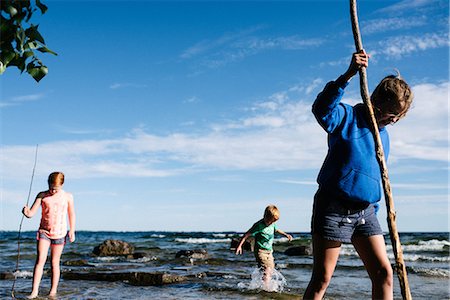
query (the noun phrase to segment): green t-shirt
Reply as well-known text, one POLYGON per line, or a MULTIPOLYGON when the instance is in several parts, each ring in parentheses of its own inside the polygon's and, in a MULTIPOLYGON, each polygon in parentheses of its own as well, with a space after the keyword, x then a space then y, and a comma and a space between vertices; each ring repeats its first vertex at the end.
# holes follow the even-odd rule
POLYGON ((249 231, 255 238, 255 250, 261 249, 266 250, 273 251, 272 246, 274 238, 274 235, 277 229, 275 222, 268 226, 265 223, 263 219, 260 220, 253 225, 249 231))

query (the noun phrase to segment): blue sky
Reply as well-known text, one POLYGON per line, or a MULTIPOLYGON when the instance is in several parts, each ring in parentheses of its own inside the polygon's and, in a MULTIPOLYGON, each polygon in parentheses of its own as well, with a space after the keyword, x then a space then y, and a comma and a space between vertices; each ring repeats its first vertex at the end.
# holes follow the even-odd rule
MULTIPOLYGON (((244 231, 261 217, 266 204, 276 204, 281 210, 280 228, 286 231, 309 231, 313 195, 317 187, 315 179, 326 153, 326 134, 315 121, 310 108, 316 96, 327 82, 336 78, 346 70, 354 45, 350 23, 348 1, 229 2, 207 1, 192 2, 112 1, 43 1, 50 8, 45 15, 34 18, 49 47, 60 55, 40 55, 49 68, 49 74, 38 84, 27 75, 10 68, 1 77, 1 169, 0 230, 18 230, 22 206, 26 203, 33 165, 35 146, 39 144, 38 158, 30 202, 39 191, 46 189, 46 178, 51 171, 59 170, 66 174, 65 190, 74 193, 78 230, 113 230, 244 231)), ((391 152, 388 165, 393 191, 399 231, 448 231, 449 51, 449 1, 412 0, 408 1, 358 1, 360 24, 364 47, 372 57, 368 71, 369 89, 373 88, 381 78, 398 68, 415 92, 413 108, 404 120, 389 128, 391 139, 391 152)), ((346 90, 344 101, 353 104, 360 101, 358 80, 353 80, 346 90)), ((38 216, 24 221, 23 230, 35 230, 40 222, 38 216)), ((385 207, 383 200, 379 218, 383 228, 387 230, 385 207)))

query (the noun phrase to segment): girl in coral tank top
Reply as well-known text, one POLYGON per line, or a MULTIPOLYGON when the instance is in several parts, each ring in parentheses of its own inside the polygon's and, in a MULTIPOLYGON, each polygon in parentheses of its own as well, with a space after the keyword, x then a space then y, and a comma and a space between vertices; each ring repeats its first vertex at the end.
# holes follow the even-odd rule
POLYGON ((51 248, 51 266, 52 270, 51 287, 49 295, 52 297, 56 295, 60 276, 60 260, 67 236, 71 242, 75 242, 75 214, 73 196, 62 189, 64 182, 64 174, 60 172, 54 172, 49 175, 48 180, 49 189, 38 194, 31 208, 27 206, 23 208, 22 212, 27 218, 31 218, 37 211, 40 205, 42 212, 40 226, 37 235, 37 256, 33 274, 33 282, 32 291, 28 298, 36 298, 38 295, 40 282, 43 274, 43 270, 47 257, 49 248, 51 248), (69 219, 69 223, 70 229, 67 233, 67 216, 69 219))

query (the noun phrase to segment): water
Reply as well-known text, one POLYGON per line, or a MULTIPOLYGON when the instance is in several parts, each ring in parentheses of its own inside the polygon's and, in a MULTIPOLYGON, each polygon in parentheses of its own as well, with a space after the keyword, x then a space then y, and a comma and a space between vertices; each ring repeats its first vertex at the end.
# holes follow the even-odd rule
MULTIPOLYGON (((76 243, 66 245, 62 258, 62 272, 125 272, 129 271, 156 272, 190 276, 185 282, 160 286, 136 286, 120 281, 110 282, 102 281, 60 280, 58 299, 301 299, 301 295, 308 284, 311 273, 312 256, 288 257, 283 252, 289 247, 309 244, 312 238, 306 233, 293 233, 294 239, 290 244, 285 238, 276 239, 274 246, 276 269, 270 290, 276 290, 271 292, 264 291, 253 255, 249 251, 237 256, 229 249, 232 238, 239 238, 242 234, 232 232, 78 232, 76 243), (148 256, 138 259, 128 259, 121 257, 100 258, 93 255, 92 249, 107 239, 125 240, 135 246, 135 252, 146 252, 148 256), (205 249, 208 253, 208 259, 174 258, 178 250, 205 249), (88 263, 81 266, 68 266, 67 261, 84 260, 88 263)), ((400 233, 412 296, 416 299, 450 299, 449 283, 450 277, 449 233, 404 233, 400 233)), ((369 299, 371 294, 370 281, 362 264, 351 245, 344 245, 334 276, 326 295, 327 299, 369 299)), ((17 298, 23 298, 30 293, 32 273, 36 249, 35 232, 24 232, 21 239, 21 255, 18 276, 15 289, 17 298)), ((11 273, 15 270, 17 254, 17 232, 4 232, 0 233, 0 274, 11 273)), ((13 280, 0 280, 0 299, 9 298, 13 280)), ((47 271, 42 280, 40 294, 47 295, 50 287, 50 277, 47 271)), ((394 295, 396 299, 402 299, 397 277, 394 277, 394 295)), ((388 236, 385 236, 390 260, 395 262, 388 236)), ((50 267, 47 261, 46 270, 50 267)))

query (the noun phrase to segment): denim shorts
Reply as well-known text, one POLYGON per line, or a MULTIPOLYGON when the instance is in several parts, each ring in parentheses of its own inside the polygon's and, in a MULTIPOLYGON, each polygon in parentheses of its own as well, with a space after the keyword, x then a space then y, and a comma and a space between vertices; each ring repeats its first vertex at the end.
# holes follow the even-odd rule
POLYGON ((37 240, 39 240, 41 239, 49 241, 51 245, 65 245, 66 243, 67 235, 64 237, 56 239, 52 239, 48 237, 45 233, 37 231, 37 240))
POLYGON ((323 193, 319 191, 315 194, 311 224, 312 234, 318 234, 326 239, 336 241, 347 243, 351 243, 352 237, 367 237, 375 235, 383 235, 383 232, 378 221, 374 204, 370 204, 355 208, 355 206, 349 205, 344 199, 340 199, 323 193))

